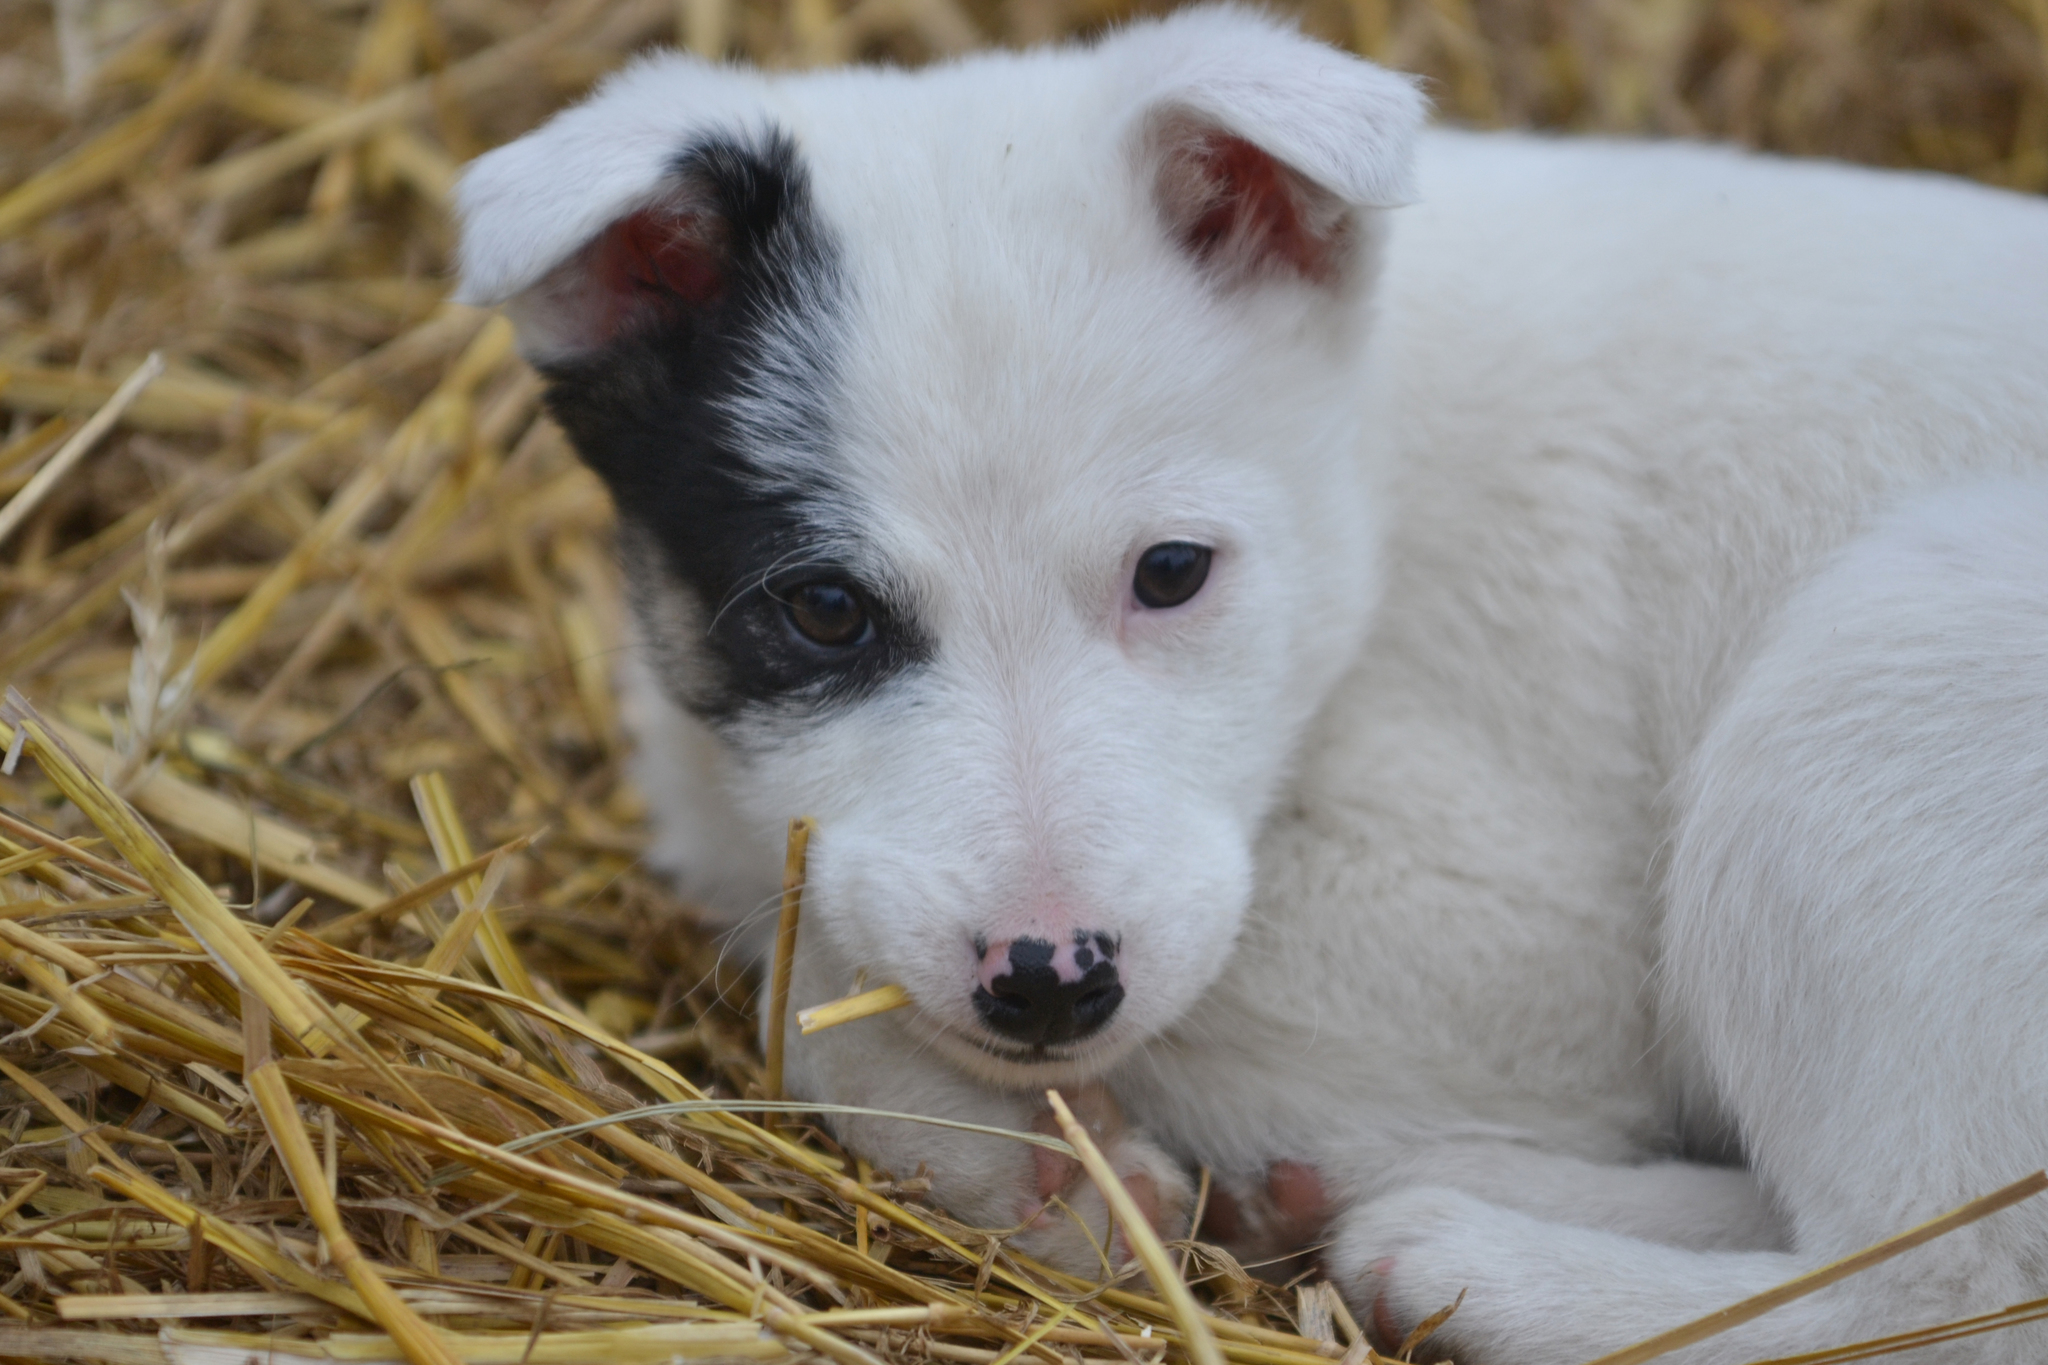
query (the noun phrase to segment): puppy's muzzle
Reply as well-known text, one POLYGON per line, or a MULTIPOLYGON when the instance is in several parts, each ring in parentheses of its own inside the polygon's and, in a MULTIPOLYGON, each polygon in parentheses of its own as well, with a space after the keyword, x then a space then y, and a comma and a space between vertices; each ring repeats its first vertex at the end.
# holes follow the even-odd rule
POLYGON ((1029 938, 975 944, 980 963, 973 999, 979 1017, 992 1032, 1008 1040, 1040 1048, 1078 1041, 1100 1030, 1116 1012, 1124 996, 1115 959, 1120 940, 1103 932, 1076 931, 1068 942, 1029 938))

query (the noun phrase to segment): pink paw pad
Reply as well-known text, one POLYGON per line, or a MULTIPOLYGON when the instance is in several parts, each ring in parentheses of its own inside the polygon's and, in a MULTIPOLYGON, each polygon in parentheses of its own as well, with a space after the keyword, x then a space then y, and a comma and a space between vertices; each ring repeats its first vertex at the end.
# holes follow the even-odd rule
POLYGON ((1393 1257, 1384 1257, 1374 1262, 1369 1270, 1369 1279, 1363 1287, 1373 1295, 1372 1326, 1375 1334, 1387 1349, 1394 1349, 1404 1340, 1406 1333, 1393 1316, 1393 1311, 1387 1301, 1386 1291, 1396 1264, 1393 1257))

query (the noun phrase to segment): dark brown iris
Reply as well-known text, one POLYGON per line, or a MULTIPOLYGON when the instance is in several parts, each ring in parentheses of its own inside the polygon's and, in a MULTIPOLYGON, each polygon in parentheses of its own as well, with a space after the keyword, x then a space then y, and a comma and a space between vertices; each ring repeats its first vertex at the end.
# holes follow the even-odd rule
POLYGON ((861 643, 869 631, 869 618, 860 597, 846 584, 826 581, 802 584, 786 592, 785 605, 788 618, 799 634, 813 643, 828 648, 846 648, 861 643))
POLYGON ((1153 545, 1140 556, 1134 576, 1133 589, 1137 601, 1146 608, 1161 609, 1180 605, 1191 599, 1201 588, 1209 571, 1212 555, 1210 548, 1189 542, 1177 541, 1153 545))

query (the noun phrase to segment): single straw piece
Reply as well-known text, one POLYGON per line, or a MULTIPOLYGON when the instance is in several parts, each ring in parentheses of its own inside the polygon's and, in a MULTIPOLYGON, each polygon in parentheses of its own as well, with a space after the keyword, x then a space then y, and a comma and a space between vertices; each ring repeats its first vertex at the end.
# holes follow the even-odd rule
POLYGON ((1618 1351, 1597 1358, 1588 1365, 1637 1365, 1716 1335, 2008 1207, 2048 1189, 2048 1172, 2037 1172, 1999 1190, 1849 1256, 1722 1309, 1618 1351))
POLYGON ((219 1292, 114 1294, 100 1293, 78 1293, 59 1295, 52 1301, 60 1321, 142 1319, 163 1321, 195 1318, 279 1315, 317 1311, 324 1302, 310 1295, 283 1291, 256 1290, 219 1292))
POLYGON ((269 1044, 269 1013, 259 996, 245 991, 243 998, 245 1033, 244 1081, 277 1154, 308 1216, 325 1241, 329 1257, 362 1300, 376 1324, 385 1329, 411 1365, 459 1365, 459 1358, 398 1295, 371 1261, 366 1260, 344 1227, 325 1167, 315 1149, 269 1044))
MULTIPOLYGON (((541 997, 500 919, 490 907, 486 887, 491 880, 490 863, 484 872, 464 878, 453 887, 462 911, 477 910, 476 933, 489 967, 502 988, 525 1000, 538 1002, 541 997)), ((469 865, 474 861, 473 849, 445 777, 436 770, 414 776, 411 787, 417 809, 444 872, 469 865)))
POLYGON ((909 992, 899 985, 892 984, 850 995, 799 1011, 797 1017, 801 1034, 807 1036, 816 1032, 905 1007, 913 1003, 909 992))
POLYGON ((153 351, 94 414, 0 511, 0 544, 4 542, 38 508, 52 490, 112 428, 145 388, 165 371, 161 353, 153 351))
MULTIPOLYGON (((233 381, 189 374, 161 377, 136 399, 125 416, 129 425, 140 430, 218 435, 223 422, 254 421, 268 427, 313 429, 337 417, 338 409, 330 403, 275 398, 233 381)), ((4 369, 5 405, 17 411, 36 413, 68 412, 106 401, 120 387, 99 376, 61 368, 18 364, 4 369)))
POLYGON ((765 1076, 766 1099, 783 1099, 785 1040, 791 975, 807 864, 808 842, 816 827, 813 819, 807 816, 794 819, 789 824, 782 895, 771 977, 765 1076))
POLYGON ((1046 1097, 1064 1136, 1126 1233, 1126 1238, 1172 1314, 1192 1365, 1223 1365, 1224 1357, 1205 1315, 1200 1310, 1157 1235, 1082 1123, 1075 1117, 1057 1090, 1049 1090, 1046 1097))
POLYGON ((407 910, 430 901, 453 888, 485 874, 499 855, 519 852, 536 842, 548 832, 543 828, 518 837, 393 897, 310 930, 313 937, 329 943, 345 943, 369 926, 388 921, 407 910))

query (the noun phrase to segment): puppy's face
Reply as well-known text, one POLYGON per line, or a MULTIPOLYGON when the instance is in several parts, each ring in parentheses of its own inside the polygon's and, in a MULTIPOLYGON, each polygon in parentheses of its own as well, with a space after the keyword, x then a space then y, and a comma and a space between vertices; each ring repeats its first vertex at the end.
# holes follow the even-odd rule
POLYGON ((773 80, 671 58, 626 72, 589 104, 479 163, 464 185, 466 289, 472 298, 510 298, 526 348, 550 379, 551 409, 617 496, 630 579, 657 678, 727 749, 728 799, 759 829, 815 815, 805 921, 874 980, 903 983, 933 1044, 998 1080, 1094 1072, 1175 1019, 1228 964, 1252 883, 1252 845, 1306 721, 1356 646, 1375 594, 1372 462, 1361 446, 1368 290, 1381 205, 1400 195, 1419 102, 1400 80, 1229 11, 1133 30, 1092 51, 994 58, 917 75, 854 73, 773 80))

